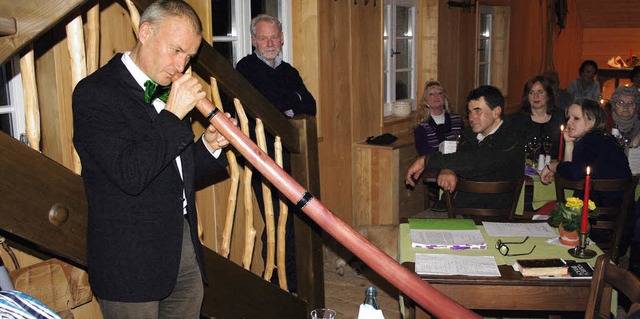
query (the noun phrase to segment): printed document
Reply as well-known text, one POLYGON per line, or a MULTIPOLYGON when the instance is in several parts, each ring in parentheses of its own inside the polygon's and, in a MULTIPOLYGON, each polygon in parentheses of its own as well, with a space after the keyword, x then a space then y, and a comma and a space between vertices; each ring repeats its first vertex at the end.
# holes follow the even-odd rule
POLYGON ((469 256, 441 254, 430 254, 416 253, 415 260, 415 273, 422 275, 456 275, 477 276, 500 277, 501 275, 494 257, 492 256, 469 256))
POLYGON ((523 237, 527 236, 532 237, 542 237, 547 238, 558 237, 558 235, 549 224, 545 222, 541 223, 510 223, 488 222, 482 222, 483 225, 487 234, 492 237, 523 237))

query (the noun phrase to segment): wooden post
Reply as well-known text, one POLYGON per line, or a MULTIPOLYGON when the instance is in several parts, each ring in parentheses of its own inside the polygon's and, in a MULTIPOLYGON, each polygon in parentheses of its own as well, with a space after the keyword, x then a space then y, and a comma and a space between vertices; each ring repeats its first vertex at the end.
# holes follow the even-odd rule
MULTIPOLYGON (((222 243, 220 251, 220 254, 226 258, 228 258, 230 251, 230 244, 235 215, 237 201, 239 181, 239 166, 235 154, 232 150, 228 150, 226 153, 229 165, 231 183, 227 202, 227 206, 225 218, 225 222, 222 237, 222 243)), ((223 112, 223 107, 217 84, 217 80, 213 77, 210 77, 210 82, 213 99, 217 107, 223 112)))
MULTIPOLYGON (((268 281, 271 279, 275 265, 275 230, 274 215, 271 188, 270 190, 269 183, 266 179, 262 178, 262 184, 261 182, 264 213, 265 230, 267 235, 267 254, 265 264, 264 279, 268 281)), ((257 143, 258 145, 265 154, 268 154, 264 129, 261 119, 256 119, 256 126, 255 131, 257 143)))
POLYGON ((35 150, 40 151, 40 115, 38 97, 38 93, 35 75, 34 55, 32 47, 26 54, 21 57, 20 62, 25 107, 26 125, 26 133, 29 144, 35 150))
POLYGON ((137 38, 138 32, 140 20, 140 16, 139 12, 133 3, 132 0, 126 0, 126 4, 128 8, 129 11, 132 24, 132 27, 137 38))
MULTIPOLYGON (((277 230, 277 267, 279 284, 282 289, 288 290, 286 274, 286 224, 288 217, 288 207, 285 201, 279 195, 279 214, 277 230)), ((275 156, 275 161, 279 167, 283 168, 282 145, 281 140, 279 136, 276 136, 274 144, 275 156)))
MULTIPOLYGON (((87 72, 86 69, 86 65, 84 39, 82 16, 78 16, 66 25, 68 50, 70 55, 71 65, 71 89, 73 90, 79 81, 86 77, 87 72)), ((75 148, 73 146, 73 171, 77 174, 81 174, 81 164, 79 156, 75 148)))
MULTIPOLYGON (((243 186, 244 192, 245 220, 245 244, 242 262, 245 269, 249 270, 250 269, 255 241, 256 233, 253 222, 253 215, 252 186, 251 188, 252 171, 250 165, 245 165, 243 186)), ((249 134, 248 119, 240 102, 238 99, 234 99, 234 103, 242 131, 248 138, 249 134)))
POLYGON ((87 29, 86 62, 87 74, 90 74, 96 71, 99 67, 99 41, 100 37, 99 32, 100 27, 99 24, 100 23, 99 18, 100 10, 99 3, 96 3, 93 7, 88 10, 87 15, 87 29))

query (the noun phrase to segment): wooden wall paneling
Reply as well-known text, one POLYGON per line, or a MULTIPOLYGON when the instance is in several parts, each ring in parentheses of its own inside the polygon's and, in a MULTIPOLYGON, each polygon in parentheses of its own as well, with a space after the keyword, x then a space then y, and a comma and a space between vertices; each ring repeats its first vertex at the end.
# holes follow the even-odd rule
MULTIPOLYGON (((340 217, 345 220, 350 220, 351 214, 351 146, 353 142, 352 127, 356 121, 352 118, 352 99, 351 94, 354 89, 351 82, 351 58, 350 49, 351 33, 346 31, 351 29, 350 18, 350 10, 356 9, 353 3, 348 1, 318 1, 318 36, 319 42, 325 44, 319 47, 319 55, 320 67, 318 71, 320 80, 319 93, 322 104, 322 121, 319 125, 322 138, 319 144, 320 181, 323 203, 340 217)), ((357 125, 365 125, 364 122, 357 125)))
MULTIPOLYGON (((637 36, 640 32, 640 28, 584 28, 583 33, 582 60, 590 59, 595 61, 601 69, 607 68, 607 61, 613 57, 619 56, 627 60, 632 50, 634 55, 640 55, 640 40, 637 36)), ((603 83, 602 97, 609 100, 615 88, 615 82, 612 78, 603 83)), ((631 84, 629 79, 620 79, 619 85, 631 84)))
POLYGON ((417 34, 418 38, 416 64, 417 72, 416 95, 416 102, 422 98, 423 88, 426 81, 438 79, 438 35, 439 31, 438 20, 438 0, 418 1, 417 25, 418 24, 417 34))
POLYGON ((447 90, 451 102, 450 106, 452 113, 461 114, 466 114, 466 97, 474 85, 475 62, 475 50, 470 48, 475 48, 475 12, 465 12, 460 8, 449 8, 445 2, 439 2, 439 22, 438 43, 438 77, 447 90))
POLYGON ((136 38, 133 30, 131 26, 131 20, 127 8, 116 1, 110 0, 99 0, 101 9, 100 18, 100 58, 100 66, 105 65, 115 54, 131 50, 134 46, 136 42, 136 38))
POLYGON ((518 111, 521 105, 523 87, 526 81, 531 77, 542 72, 543 36, 544 32, 541 28, 541 17, 546 16, 545 7, 542 2, 532 1, 512 1, 511 6, 510 40, 509 51, 509 67, 508 92, 503 92, 506 96, 506 113, 512 113, 518 111))
POLYGON ((353 193, 353 202, 354 215, 351 223, 354 225, 369 225, 392 224, 394 220, 397 220, 398 212, 397 202, 398 200, 397 191, 394 186, 398 180, 397 175, 394 181, 393 168, 398 166, 399 155, 392 147, 384 146, 367 145, 366 143, 359 143, 354 146, 353 153, 354 167, 353 180, 355 185, 353 193))
POLYGON ((36 40, 35 44, 38 54, 36 61, 36 76, 38 84, 38 99, 40 104, 42 139, 42 152, 59 163, 70 169, 74 168, 72 135, 73 129, 71 105, 71 98, 72 92, 70 71, 71 67, 64 23, 58 25, 36 40))
POLYGON ((578 70, 579 66, 582 61, 583 33, 583 29, 580 15, 578 13, 577 0, 568 0, 568 14, 565 25, 565 29, 558 35, 558 27, 555 31, 554 44, 554 62, 555 68, 559 75, 560 82, 560 87, 564 88, 568 87, 568 83, 578 77, 578 70))
POLYGON ((491 58, 491 83, 503 92, 508 92, 509 50, 509 35, 510 13, 510 7, 506 6, 495 6, 493 9, 492 43, 491 58))
POLYGON ((351 104, 353 120, 352 141, 358 141, 372 135, 379 135, 381 131, 383 115, 383 90, 382 83, 383 53, 381 49, 383 44, 382 36, 383 5, 366 5, 362 4, 351 6, 351 48, 352 88, 351 92, 352 98, 351 104))
MULTIPOLYGON (((320 47, 318 17, 318 7, 317 0, 291 0, 292 24, 292 39, 293 43, 284 45, 293 45, 293 58, 292 65, 297 68, 307 88, 316 99, 317 109, 316 119, 317 123, 321 123, 325 112, 325 107, 323 97, 320 93, 320 47)), ((319 124, 317 127, 319 139, 323 136, 322 128, 319 124)))

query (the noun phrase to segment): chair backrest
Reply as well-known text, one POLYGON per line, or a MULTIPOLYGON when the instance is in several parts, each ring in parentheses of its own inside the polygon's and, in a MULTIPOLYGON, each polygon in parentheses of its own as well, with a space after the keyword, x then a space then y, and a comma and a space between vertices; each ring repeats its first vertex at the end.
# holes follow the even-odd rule
POLYGON ((475 220, 477 224, 484 217, 489 217, 495 220, 509 221, 514 219, 514 215, 525 178, 520 178, 515 180, 507 181, 484 182, 463 180, 459 180, 456 185, 456 191, 468 193, 489 194, 509 194, 511 202, 509 206, 501 209, 481 208, 469 208, 455 207, 454 203, 453 192, 445 191, 445 197, 447 205, 448 218, 456 218, 456 215, 465 215, 475 220))
POLYGON ((637 314, 640 309, 640 280, 632 273, 626 269, 611 262, 611 255, 607 253, 598 257, 595 264, 594 275, 593 275, 584 319, 601 318, 611 319, 611 301, 610 288, 617 290, 620 294, 624 294, 630 301, 631 306, 627 312, 629 314, 637 314))
MULTIPOLYGON (((623 195, 622 199, 611 206, 598 206, 600 213, 595 222, 591 225, 592 229, 610 230, 611 235, 608 241, 602 239, 596 242, 597 246, 606 251, 610 251, 612 260, 617 263, 618 257, 618 249, 630 207, 634 199, 635 187, 638 181, 638 175, 633 177, 620 179, 592 179, 590 188, 592 192, 619 192, 623 195)), ((565 190, 573 190, 584 191, 584 180, 578 181, 573 181, 556 174, 554 178, 556 193, 556 198, 558 202, 566 203, 565 190)))

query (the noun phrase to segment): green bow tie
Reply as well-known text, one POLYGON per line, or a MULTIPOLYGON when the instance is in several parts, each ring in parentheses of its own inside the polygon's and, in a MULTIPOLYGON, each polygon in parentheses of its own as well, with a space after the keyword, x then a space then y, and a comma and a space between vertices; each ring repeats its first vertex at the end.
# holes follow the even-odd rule
POLYGON ((166 103, 170 92, 170 87, 166 87, 160 86, 155 82, 151 80, 147 80, 144 85, 145 87, 145 99, 146 103, 151 103, 155 98, 159 98, 161 100, 166 103))

